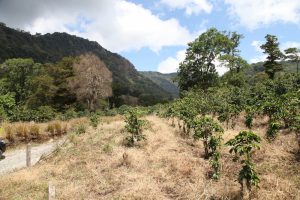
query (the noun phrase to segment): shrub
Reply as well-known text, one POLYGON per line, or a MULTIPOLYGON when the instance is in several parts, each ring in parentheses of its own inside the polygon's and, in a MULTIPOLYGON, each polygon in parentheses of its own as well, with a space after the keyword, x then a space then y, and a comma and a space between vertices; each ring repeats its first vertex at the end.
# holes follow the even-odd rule
POLYGON ((52 107, 48 106, 42 106, 38 107, 35 114, 36 114, 35 119, 35 121, 40 122, 45 122, 51 120, 52 120, 56 117, 56 113, 52 107))
POLYGON ((278 121, 273 120, 269 122, 269 124, 268 129, 266 134, 268 139, 272 139, 276 138, 277 135, 281 126, 281 123, 278 121))
MULTIPOLYGON (((248 193, 249 195, 248 190, 251 190, 251 186, 257 186, 260 182, 260 178, 259 178, 257 173, 256 173, 254 164, 252 161, 252 154, 255 149, 260 149, 259 144, 261 140, 261 138, 251 131, 241 131, 236 137, 232 139, 227 142, 226 145, 231 146, 232 146, 229 152, 232 153, 234 152, 236 157, 238 158, 242 158, 241 163, 243 166, 239 173, 239 175, 238 180, 241 185, 242 191, 242 195, 247 197, 248 193)), ((238 159, 234 159, 235 162, 238 159)))
POLYGON ((143 140, 146 140, 145 135, 142 134, 142 128, 145 124, 145 121, 138 119, 137 113, 136 110, 132 109, 133 110, 128 111, 125 117, 126 117, 125 121, 126 123, 125 128, 130 135, 128 135, 125 139, 127 143, 125 143, 129 146, 134 146, 135 142, 143 140))
POLYGON ((71 119, 79 117, 78 116, 78 115, 74 108, 72 108, 68 109, 61 117, 61 120, 66 121, 71 119))
POLYGON ((75 128, 75 132, 77 135, 82 134, 86 132, 86 125, 82 124, 78 124, 75 128))
POLYGON ((39 139, 40 137, 40 129, 39 125, 35 124, 31 124, 29 127, 29 132, 30 136, 32 136, 34 138, 39 139))
POLYGON ((92 127, 97 128, 98 125, 100 120, 98 115, 96 114, 94 114, 90 116, 90 123, 92 127))

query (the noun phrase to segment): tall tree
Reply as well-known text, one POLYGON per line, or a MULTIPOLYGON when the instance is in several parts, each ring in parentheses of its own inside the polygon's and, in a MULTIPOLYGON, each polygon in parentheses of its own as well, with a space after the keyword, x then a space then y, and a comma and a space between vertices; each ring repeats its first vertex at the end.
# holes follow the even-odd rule
POLYGON ((87 106, 90 111, 95 111, 97 108, 98 100, 102 98, 106 98, 112 96, 112 75, 106 66, 98 57, 93 54, 87 54, 79 56, 79 61, 74 63, 73 67, 75 76, 69 80, 69 86, 76 94, 77 99, 86 102, 87 106))
POLYGON ((286 54, 285 58, 288 60, 292 60, 291 61, 296 63, 297 67, 297 75, 299 74, 299 70, 300 54, 300 49, 296 48, 289 48, 285 50, 285 54, 286 54))
POLYGON ((240 51, 238 48, 240 44, 240 41, 243 37, 244 36, 235 32, 229 32, 227 35, 227 36, 230 40, 230 41, 229 45, 227 45, 224 55, 220 56, 220 59, 225 66, 229 68, 230 71, 238 73, 242 70, 241 69, 248 66, 248 64, 240 55, 240 51))
POLYGON ((216 84, 218 76, 216 69, 215 63, 217 58, 226 52, 226 50, 231 43, 229 38, 222 32, 219 32, 216 28, 212 28, 202 34, 194 41, 188 44, 188 48, 186 52, 186 56, 185 60, 181 63, 179 67, 177 80, 181 91, 186 90, 195 86, 205 89, 216 84))
POLYGON ((267 60, 264 64, 265 71, 269 76, 269 78, 274 79, 275 75, 275 73, 280 71, 284 68, 282 68, 282 64, 278 62, 283 56, 279 48, 279 44, 278 39, 276 36, 267 34, 265 37, 266 39, 266 43, 262 45, 261 44, 261 49, 263 49, 265 54, 268 54, 267 59, 267 60))
POLYGON ((1 70, 2 72, 0 76, 3 80, 3 86, 5 87, 4 92, 8 93, 9 92, 13 93, 15 97, 16 103, 16 104, 20 104, 25 103, 26 99, 30 95, 32 86, 32 79, 38 74, 40 69, 41 69, 41 65, 36 63, 31 59, 10 59, 6 61, 1 65, 1 70))

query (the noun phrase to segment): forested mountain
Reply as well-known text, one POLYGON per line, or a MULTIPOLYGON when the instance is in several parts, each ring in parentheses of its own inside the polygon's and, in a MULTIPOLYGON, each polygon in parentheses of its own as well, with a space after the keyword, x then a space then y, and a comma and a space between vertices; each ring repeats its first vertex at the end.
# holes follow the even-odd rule
POLYGON ((99 57, 107 66, 113 75, 113 90, 114 96, 112 100, 117 106, 126 103, 136 103, 144 105, 149 105, 166 101, 172 97, 171 95, 148 78, 142 76, 128 60, 118 54, 110 52, 97 43, 89 40, 65 33, 57 33, 41 35, 41 34, 32 35, 29 33, 19 30, 12 29, 2 24, 0 26, 0 63, 1 63, 10 58, 32 58, 35 62, 46 63, 53 63, 58 61, 67 56, 77 56, 89 52, 93 53, 99 57))
POLYGON ((172 94, 172 96, 176 98, 179 94, 179 90, 176 83, 175 83, 173 79, 177 76, 177 73, 162 74, 162 73, 150 71, 142 71, 144 72, 139 72, 150 79, 166 91, 172 94))

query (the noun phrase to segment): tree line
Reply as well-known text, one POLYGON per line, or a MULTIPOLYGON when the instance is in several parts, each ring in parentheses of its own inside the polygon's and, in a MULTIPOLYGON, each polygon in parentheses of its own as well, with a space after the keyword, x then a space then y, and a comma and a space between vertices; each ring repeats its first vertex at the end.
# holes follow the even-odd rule
POLYGON ((66 57, 55 63, 42 64, 36 63, 31 59, 7 59, 0 67, 0 116, 2 120, 7 119, 13 121, 46 121, 52 119, 59 112, 63 113, 69 111, 86 111, 93 112, 97 109, 107 105, 107 98, 112 96, 112 75, 104 63, 95 55, 89 53, 76 57, 66 57))

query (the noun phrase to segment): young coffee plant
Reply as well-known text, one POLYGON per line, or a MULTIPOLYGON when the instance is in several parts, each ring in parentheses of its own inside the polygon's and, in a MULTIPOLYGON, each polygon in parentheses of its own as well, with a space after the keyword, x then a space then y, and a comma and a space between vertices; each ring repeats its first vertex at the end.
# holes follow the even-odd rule
POLYGON ((210 117, 196 117, 193 121, 194 135, 194 139, 199 140, 197 139, 202 139, 203 141, 205 153, 205 157, 206 159, 210 158, 210 163, 214 171, 212 177, 214 179, 219 179, 220 175, 220 167, 221 169, 220 160, 221 157, 220 150, 222 139, 223 128, 210 117))
POLYGON ((273 120, 269 122, 269 124, 268 129, 266 134, 268 139, 271 140, 275 139, 281 127, 281 124, 279 120, 273 120))
POLYGON ((138 116, 137 111, 132 109, 127 112, 125 121, 126 123, 125 127, 126 131, 131 135, 129 135, 125 138, 127 146, 134 146, 134 145, 137 141, 146 140, 145 135, 142 134, 142 128, 145 124, 145 121, 143 120, 138 119, 138 116))
POLYGON ((249 198, 249 191, 251 191, 251 186, 256 186, 260 183, 260 179, 257 174, 255 170, 255 166, 253 162, 252 161, 252 154, 255 149, 260 149, 259 144, 261 140, 261 138, 257 135, 251 131, 241 131, 236 137, 228 141, 225 145, 230 146, 231 146, 230 153, 234 153, 236 157, 233 161, 239 161, 237 160, 241 159, 241 164, 243 164, 243 166, 239 174, 238 180, 241 185, 242 191, 242 195, 245 199, 249 198))
POLYGON ((203 141, 205 153, 205 157, 206 159, 210 157, 211 153, 208 151, 212 148, 209 145, 213 135, 219 133, 223 133, 223 130, 221 126, 217 123, 210 117, 196 117, 193 121, 194 134, 193 136, 195 140, 202 139, 203 141))
POLYGON ((100 121, 99 117, 100 116, 96 114, 92 114, 90 117, 90 123, 92 127, 97 128, 98 125, 100 121))
POLYGON ((254 111, 252 107, 248 106, 245 110, 246 110, 245 120, 245 124, 247 128, 251 129, 253 125, 254 111))
POLYGON ((221 162, 220 164, 221 155, 220 151, 222 139, 222 135, 220 134, 219 134, 215 136, 214 135, 212 136, 209 142, 209 146, 211 150, 212 154, 210 160, 210 164, 213 169, 212 179, 218 180, 220 178, 221 162))

